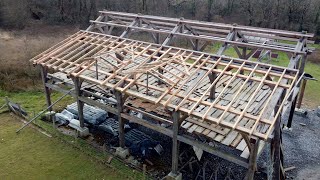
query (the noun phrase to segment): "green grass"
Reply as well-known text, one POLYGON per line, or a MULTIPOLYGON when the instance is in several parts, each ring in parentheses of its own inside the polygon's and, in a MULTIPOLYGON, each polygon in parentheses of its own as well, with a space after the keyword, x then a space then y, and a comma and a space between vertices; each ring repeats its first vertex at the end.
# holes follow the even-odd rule
MULTIPOLYGON (((139 174, 135 173, 129 168, 117 170, 97 162, 91 157, 79 150, 74 148, 68 144, 62 143, 60 139, 55 137, 50 138, 31 128, 24 129, 20 134, 16 134, 15 130, 21 126, 20 122, 12 117, 8 113, 0 114, 0 163, 1 161, 0 175, 1 179, 138 179, 142 177, 139 174)), ((74 138, 73 141, 77 141, 74 138)))
MULTIPOLYGON (((25 128, 18 136, 14 133, 22 124, 17 121, 13 120, 6 114, 0 114, 0 164, 5 166, 0 168, 0 177, 6 177, 12 179, 17 179, 27 173, 26 179, 44 179, 44 177, 58 179, 83 179, 87 178, 94 179, 129 179, 141 179, 143 174, 128 167, 117 159, 113 159, 111 164, 117 171, 110 168, 95 161, 92 157, 98 161, 104 161, 111 155, 97 150, 87 143, 85 140, 64 135, 54 129, 51 124, 38 120, 34 123, 53 135, 53 138, 49 138, 29 128, 25 128), (6 139, 6 143, 2 142, 1 139, 6 139)), ((5 92, 0 90, 0 106, 5 102, 3 97, 7 96, 12 101, 18 103, 29 113, 32 118, 33 112, 37 114, 46 107, 44 93, 40 91, 30 91, 13 93, 5 92)), ((67 96, 54 107, 54 110, 59 111, 63 109, 66 105, 76 101, 71 97, 67 96)), ((59 93, 52 93, 52 101, 54 101, 63 95, 59 93)))

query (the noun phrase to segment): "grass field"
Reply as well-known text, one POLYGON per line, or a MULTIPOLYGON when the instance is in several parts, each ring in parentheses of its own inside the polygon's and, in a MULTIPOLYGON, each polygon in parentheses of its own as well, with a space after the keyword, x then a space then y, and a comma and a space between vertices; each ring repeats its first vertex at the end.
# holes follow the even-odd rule
MULTIPOLYGON (((89 145, 85 140, 63 135, 54 129, 51 124, 38 120, 35 123, 40 126, 54 136, 50 138, 31 128, 26 128, 18 135, 14 132, 23 124, 13 118, 8 113, 4 114, 0 114, 0 177, 11 179, 20 179, 18 178, 28 179, 80 179, 142 179, 142 173, 135 171, 116 159, 112 160, 111 165, 114 169, 100 163, 97 161, 106 161, 111 154, 100 152, 89 145)), ((5 92, 0 90, 0 97, 8 96, 10 100, 19 103, 32 116, 33 112, 38 113, 46 106, 44 97, 42 92, 38 91, 11 93, 5 92)), ((53 108, 58 112, 68 104, 75 101, 70 97, 66 97, 53 108)), ((52 94, 53 101, 61 96, 58 92, 52 94)), ((0 107, 4 102, 3 97, 0 100, 0 107)))
POLYGON ((54 137, 50 138, 40 133, 34 129, 28 128, 24 129, 19 135, 14 132, 21 126, 20 122, 7 113, 4 114, 0 114, 0 162, 1 166, 0 171, 0 175, 1 179, 135 179, 134 176, 138 177, 138 174, 134 174, 131 169, 131 174, 124 173, 97 162, 86 154, 78 150, 67 144, 62 143, 60 140, 54 137))

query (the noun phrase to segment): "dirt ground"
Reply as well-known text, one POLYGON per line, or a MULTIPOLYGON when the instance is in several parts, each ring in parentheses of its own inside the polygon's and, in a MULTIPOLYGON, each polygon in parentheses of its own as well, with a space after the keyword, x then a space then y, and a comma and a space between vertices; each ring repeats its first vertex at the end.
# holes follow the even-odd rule
POLYGON ((26 58, 29 58, 34 56, 57 43, 61 41, 67 37, 71 34, 79 30, 79 27, 69 26, 47 25, 39 23, 33 23, 28 26, 22 30, 10 30, 0 29, 0 64, 11 65, 24 62, 23 64, 28 63, 26 58))
POLYGON ((36 70, 28 60, 45 50, 61 41, 75 32, 79 30, 79 28, 74 26, 69 26, 47 25, 35 22, 36 23, 29 24, 25 29, 21 30, 14 30, 0 29, 0 87, 4 90, 12 91, 21 90, 29 90, 33 89, 37 82, 39 73, 36 70))

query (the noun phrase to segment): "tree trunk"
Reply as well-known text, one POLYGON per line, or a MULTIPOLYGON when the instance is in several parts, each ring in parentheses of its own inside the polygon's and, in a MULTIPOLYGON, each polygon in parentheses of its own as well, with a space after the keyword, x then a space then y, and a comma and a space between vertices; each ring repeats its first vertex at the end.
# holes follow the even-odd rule
POLYGON ((212 12, 212 10, 213 0, 208 0, 208 7, 207 16, 207 20, 209 23, 212 19, 212 15, 213 17, 212 12))

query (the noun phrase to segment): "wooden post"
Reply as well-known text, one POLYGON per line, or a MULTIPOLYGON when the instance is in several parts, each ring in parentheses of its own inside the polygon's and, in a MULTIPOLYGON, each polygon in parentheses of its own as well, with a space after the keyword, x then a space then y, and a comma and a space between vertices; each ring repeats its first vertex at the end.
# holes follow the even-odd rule
POLYGON ((287 128, 291 128, 292 124, 292 122, 293 118, 296 105, 297 99, 299 97, 295 97, 292 103, 289 116, 287 124, 287 128))
POLYGON ((172 115, 173 121, 173 135, 172 139, 173 143, 172 148, 172 172, 174 175, 178 175, 178 166, 179 150, 178 139, 177 139, 179 128, 180 112, 178 111, 174 111, 172 115))
POLYGON ((160 44, 160 33, 156 33, 156 38, 155 41, 156 39, 155 43, 157 44, 160 44))
POLYGON ((247 47, 243 47, 242 54, 241 56, 243 56, 240 58, 245 59, 246 59, 247 55, 247 47))
POLYGON ((299 72, 301 75, 304 71, 306 61, 307 57, 307 55, 303 55, 300 62, 299 72))
MULTIPOLYGON (((39 70, 40 68, 41 74, 42 82, 44 86, 44 88, 46 99, 47 107, 50 107, 51 105, 51 101, 50 90, 46 85, 46 84, 48 81, 47 75, 47 71, 44 66, 39 65, 39 70)), ((49 111, 52 111, 52 108, 49 108, 49 111)))
POLYGON ((117 100, 117 111, 118 111, 117 113, 119 125, 119 146, 123 148, 125 147, 125 141, 124 134, 125 136, 124 128, 124 124, 125 124, 124 120, 121 116, 121 114, 123 111, 123 105, 124 101, 122 95, 120 91, 115 91, 115 95, 117 100))
MULTIPOLYGON (((215 98, 215 94, 216 86, 215 85, 213 86, 212 87, 210 91, 209 99, 214 100, 215 98)), ((216 78, 216 74, 214 73, 210 73, 209 75, 210 83, 213 83, 214 82, 216 78)))
POLYGON ((199 39, 196 39, 195 42, 195 48, 194 49, 195 51, 199 51, 199 39))
MULTIPOLYGON (((107 34, 108 34, 109 30, 109 26, 107 25, 103 27, 104 33, 107 34)), ((109 18, 106 14, 106 17, 105 15, 101 21, 106 22, 110 21, 109 20, 109 18)), ((110 34, 111 34, 111 33, 110 32, 110 34)))
POLYGON ((302 81, 302 87, 301 85, 300 93, 298 99, 297 108, 301 108, 301 106, 303 98, 306 85, 307 81, 308 80, 304 79, 302 81))
POLYGON ((96 58, 95 62, 96 74, 96 78, 98 81, 99 77, 98 64, 98 60, 96 58))
POLYGON ((251 149, 249 161, 249 166, 247 178, 249 180, 253 180, 255 172, 257 168, 257 157, 259 146, 259 144, 260 140, 251 139, 250 142, 251 149))
POLYGON ((281 115, 276 119, 276 121, 274 129, 274 136, 272 144, 273 150, 272 150, 274 154, 273 153, 274 167, 273 173, 274 171, 274 178, 277 179, 275 180, 280 179, 281 175, 281 166, 280 151, 281 133, 280 125, 281 115))
POLYGON ((75 78, 74 81, 75 88, 76 98, 78 110, 78 116, 80 123, 80 127, 84 127, 84 117, 83 112, 84 104, 79 98, 82 94, 81 89, 81 85, 82 83, 80 79, 79 78, 75 78))

